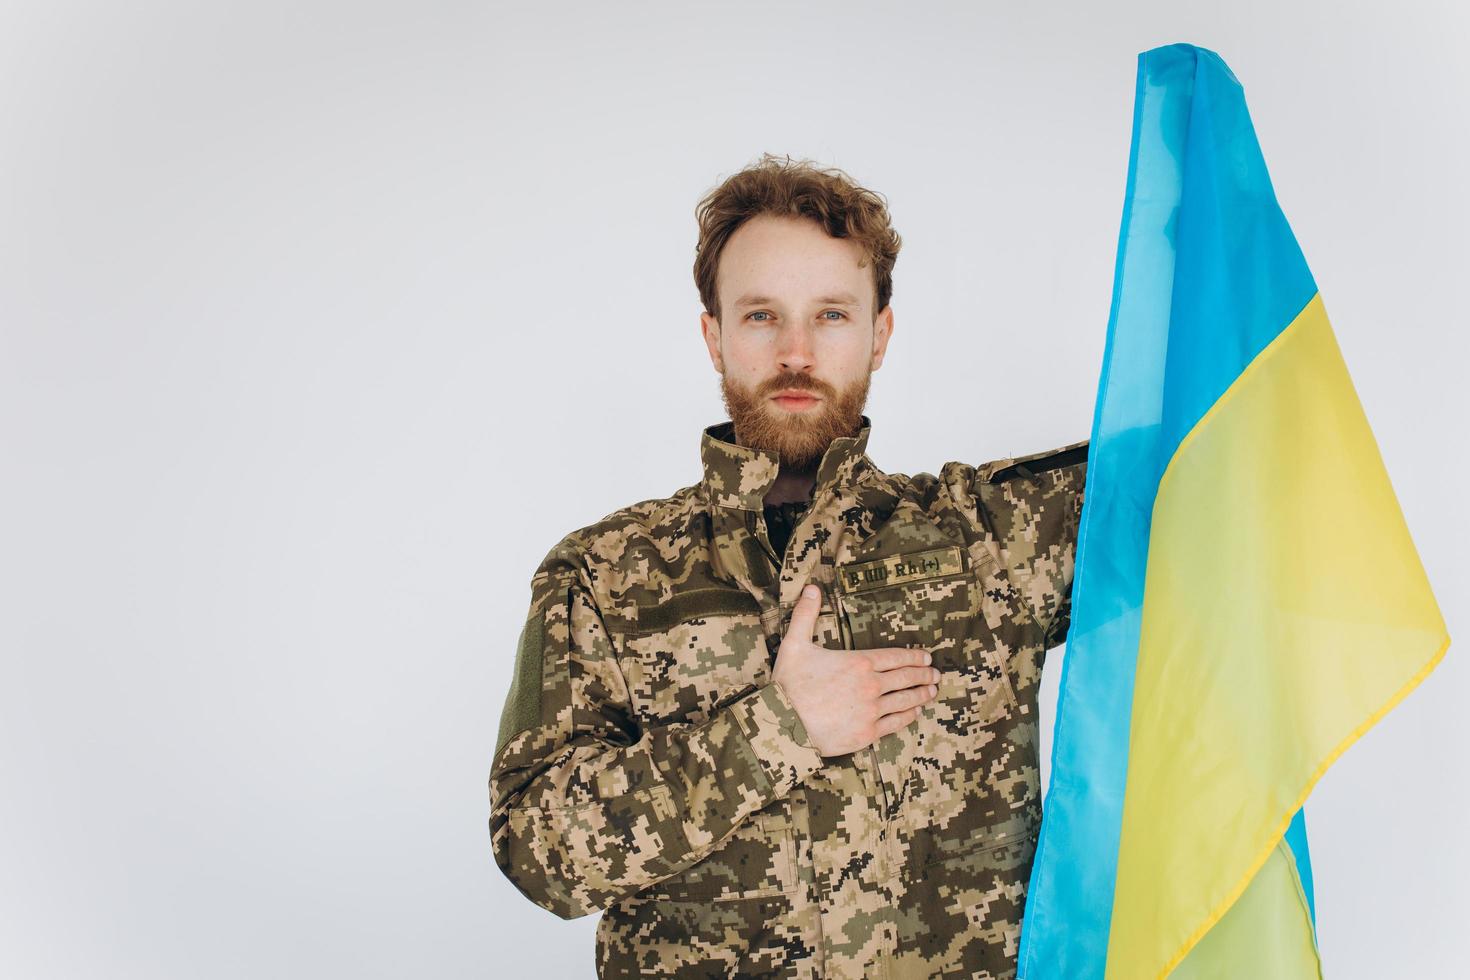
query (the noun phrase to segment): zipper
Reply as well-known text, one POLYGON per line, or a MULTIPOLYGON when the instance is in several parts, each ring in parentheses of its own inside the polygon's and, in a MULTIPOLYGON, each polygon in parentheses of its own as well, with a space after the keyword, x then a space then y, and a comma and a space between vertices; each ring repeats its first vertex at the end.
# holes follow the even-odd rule
MULTIPOLYGON (((853 639, 846 613, 839 591, 830 584, 818 584, 827 595, 829 605, 833 608, 838 630, 839 640, 844 650, 854 650, 853 639)), ((877 786, 882 802, 881 812, 883 816, 881 835, 886 836, 888 817, 891 805, 886 788, 881 777, 876 745, 872 744, 866 748, 867 763, 865 777, 877 786)), ((769 542, 768 528, 765 535, 755 533, 756 522, 764 522, 764 515, 750 512, 750 531, 761 545, 764 552, 774 564, 778 575, 784 567, 784 554, 778 559, 769 542)), ((790 542, 789 538, 785 550, 789 552, 790 542)))
POLYGON ((840 641, 844 650, 854 650, 853 642, 845 609, 838 591, 828 586, 827 590, 830 603, 833 607, 837 622, 840 641))
POLYGON ((764 526, 764 516, 753 511, 747 511, 748 517, 748 531, 760 545, 763 552, 770 561, 778 575, 784 566, 784 554, 777 557, 769 540, 769 531, 764 526), (757 533, 758 524, 766 533, 757 533))
MULTIPOLYGON (((870 772, 872 782, 876 784, 882 801, 883 824, 881 833, 886 835, 891 805, 881 774, 875 742, 866 748, 868 774, 870 772)), ((823 587, 828 594, 830 603, 833 607, 842 648, 849 651, 854 649, 852 635, 840 591, 828 585, 823 587)))

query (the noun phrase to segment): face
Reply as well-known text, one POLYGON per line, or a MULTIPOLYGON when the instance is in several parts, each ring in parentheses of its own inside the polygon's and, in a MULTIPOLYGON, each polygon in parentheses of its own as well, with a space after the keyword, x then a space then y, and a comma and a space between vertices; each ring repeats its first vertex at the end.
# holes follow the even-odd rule
POLYGON ((865 256, 851 240, 832 238, 810 218, 761 215, 742 224, 726 243, 716 276, 722 316, 701 315, 702 330, 714 366, 721 376, 721 390, 739 444, 778 452, 783 468, 799 471, 813 470, 833 438, 854 435, 860 425, 871 373, 881 365, 892 328, 891 306, 876 312, 872 265, 859 265, 865 256))

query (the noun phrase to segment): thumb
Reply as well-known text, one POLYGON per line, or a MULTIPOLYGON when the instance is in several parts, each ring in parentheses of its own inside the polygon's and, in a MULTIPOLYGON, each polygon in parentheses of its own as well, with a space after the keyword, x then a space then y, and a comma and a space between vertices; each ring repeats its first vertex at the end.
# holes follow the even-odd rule
POLYGON ((817 586, 809 584, 804 587, 793 609, 788 632, 809 640, 815 640, 816 624, 821 606, 820 590, 817 586))

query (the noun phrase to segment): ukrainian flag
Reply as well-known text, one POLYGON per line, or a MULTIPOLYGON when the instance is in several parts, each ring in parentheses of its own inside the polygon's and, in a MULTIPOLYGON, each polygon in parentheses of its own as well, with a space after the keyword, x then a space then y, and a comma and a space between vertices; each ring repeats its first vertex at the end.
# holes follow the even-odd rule
POLYGON ((1277 203, 1238 81, 1215 52, 1180 43, 1140 54, 1129 170, 1112 306, 1091 440, 1070 627, 1056 724, 1050 787, 1025 912, 1018 972, 1021 978, 1319 977, 1310 874, 1301 807, 1317 780, 1340 754, 1419 683, 1442 657, 1450 640, 1308 268, 1277 203))

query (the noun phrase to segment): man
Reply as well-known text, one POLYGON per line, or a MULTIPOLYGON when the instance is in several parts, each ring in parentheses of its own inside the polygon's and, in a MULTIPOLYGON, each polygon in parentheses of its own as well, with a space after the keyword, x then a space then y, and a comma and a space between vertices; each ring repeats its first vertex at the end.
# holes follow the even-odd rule
POLYGON ((768 157, 717 186, 700 204, 695 277, 705 309, 700 322, 731 420, 702 431, 703 480, 668 497, 635 503, 563 538, 537 568, 490 780, 492 851, 505 874, 534 902, 566 918, 604 909, 596 940, 599 976, 1013 977, 1025 891, 1041 814, 1036 697, 1045 650, 1065 639, 1087 443, 979 465, 946 462, 937 474, 884 474, 867 456, 866 393, 892 334, 891 273, 900 243, 882 199, 840 172, 768 157))

